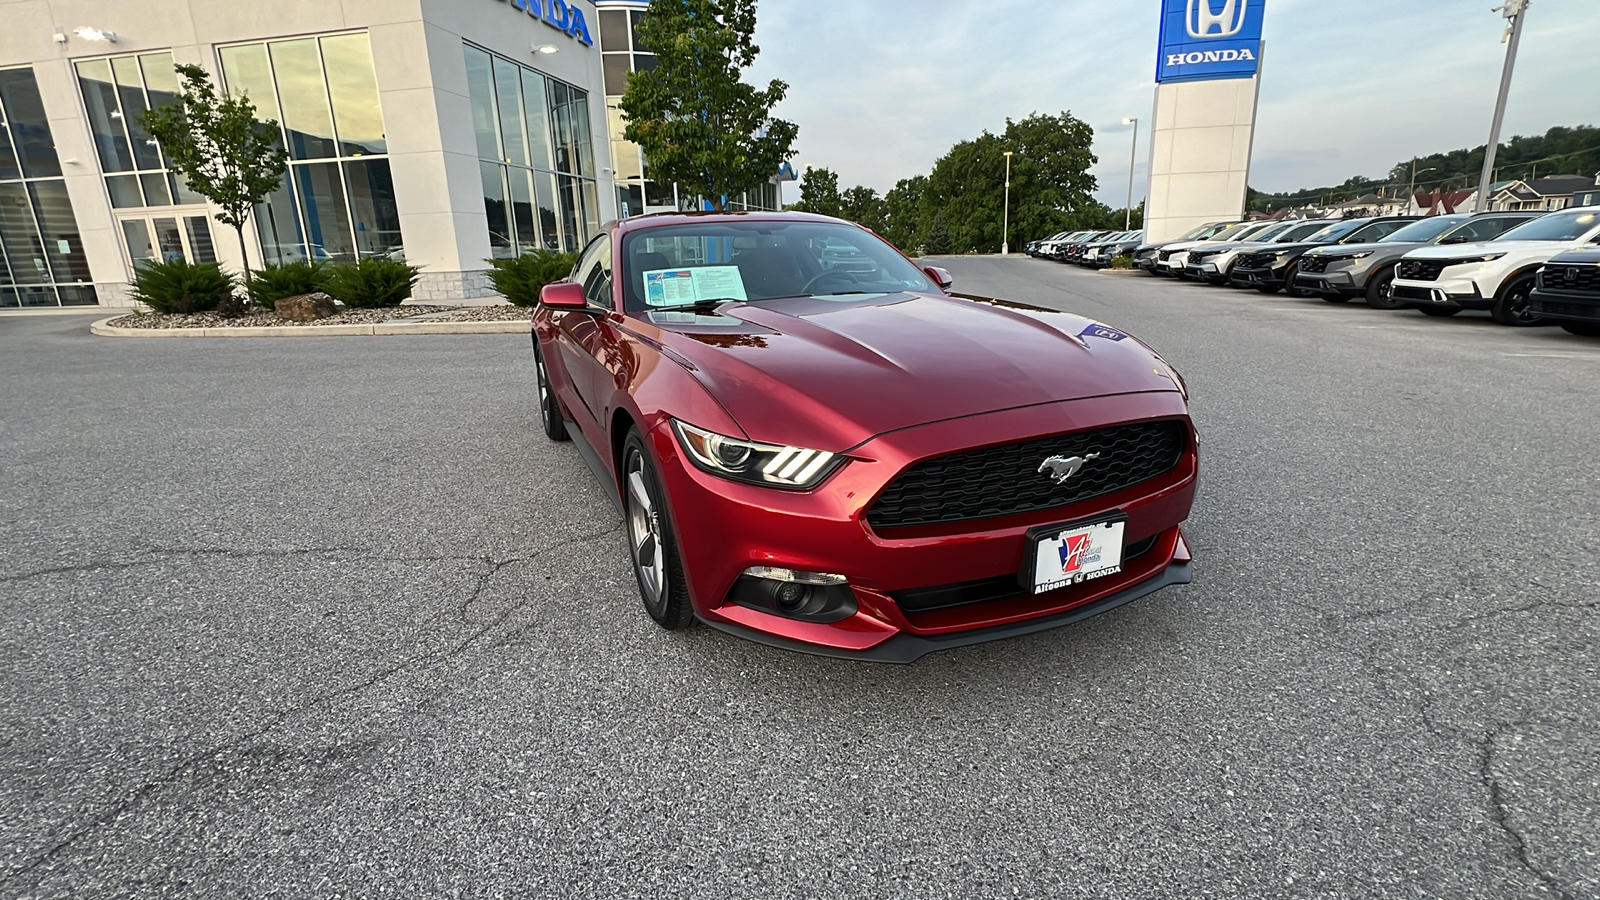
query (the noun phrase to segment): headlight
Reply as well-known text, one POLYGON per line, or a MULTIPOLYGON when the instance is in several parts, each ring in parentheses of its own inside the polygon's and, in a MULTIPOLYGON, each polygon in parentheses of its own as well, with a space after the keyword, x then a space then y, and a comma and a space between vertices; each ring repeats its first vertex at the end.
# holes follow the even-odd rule
POLYGON ((1495 254, 1488 254, 1480 256, 1455 260, 1450 263, 1452 265, 1462 264, 1483 263, 1498 260, 1505 256, 1505 253, 1497 253, 1495 254))
POLYGON ((808 489, 819 483, 843 462, 843 457, 833 453, 791 446, 770 445, 733 438, 695 427, 674 419, 672 423, 680 444, 697 467, 709 473, 732 480, 764 486, 794 489, 808 489))
POLYGON ((1357 253, 1334 256, 1329 256, 1330 261, 1337 260, 1341 261, 1346 260, 1357 260, 1365 258, 1372 255, 1373 251, 1366 251, 1357 253))

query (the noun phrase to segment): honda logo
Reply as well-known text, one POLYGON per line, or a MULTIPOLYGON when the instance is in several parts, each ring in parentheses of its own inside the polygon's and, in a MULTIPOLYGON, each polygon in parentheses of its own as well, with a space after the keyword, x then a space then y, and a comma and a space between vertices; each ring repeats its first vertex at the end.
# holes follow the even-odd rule
POLYGON ((1193 38, 1227 38, 1238 34, 1244 28, 1247 12, 1247 0, 1221 0, 1222 5, 1219 13, 1214 5, 1219 0, 1189 0, 1185 23, 1189 36, 1193 38))

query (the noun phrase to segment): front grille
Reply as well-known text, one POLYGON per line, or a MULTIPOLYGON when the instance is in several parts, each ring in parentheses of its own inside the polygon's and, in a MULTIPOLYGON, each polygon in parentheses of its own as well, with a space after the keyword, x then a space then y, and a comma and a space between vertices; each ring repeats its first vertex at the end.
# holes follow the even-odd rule
POLYGON ((1600 322, 1600 307, 1593 304, 1552 301, 1537 295, 1530 302, 1530 311, 1537 314, 1600 322))
POLYGON ((1188 258, 1188 262, 1193 264, 1202 262, 1221 252, 1216 250, 1206 250, 1202 251, 1190 251, 1188 258))
POLYGON ((1434 293, 1429 289, 1403 285, 1394 285, 1391 289, 1391 297, 1395 299, 1424 302, 1432 302, 1434 293))
POLYGON ((875 529, 934 524, 995 517, 1058 507, 1116 491, 1168 472, 1177 464, 1187 443, 1187 430, 1181 422, 1171 420, 1119 426, 970 451, 918 462, 901 474, 867 512, 867 520, 875 529), (1098 453, 1098 458, 1087 461, 1077 475, 1060 485, 1038 469, 1051 456, 1087 456, 1098 453))
POLYGON ((1158 258, 1163 261, 1169 260, 1172 255, 1179 251, 1172 249, 1164 249, 1159 251, 1158 258))
POLYGON ((1276 254, 1269 253, 1254 253, 1241 255, 1236 264, 1236 268, 1241 270, 1270 268, 1276 254))
POLYGON ((1148 250, 1139 251, 1136 255, 1136 259, 1145 260, 1150 259, 1156 256, 1157 251, 1153 249, 1146 249, 1148 250))
POLYGON ((1326 256, 1302 256, 1299 261, 1299 272, 1304 273, 1318 274, 1326 272, 1329 260, 1326 256))
POLYGON ((1541 269, 1539 275, 1539 285, 1541 289, 1569 292, 1600 293, 1600 266, 1594 265, 1583 266, 1559 264, 1550 264, 1541 269))
POLYGON ((1435 281, 1445 268, 1452 263, 1448 260, 1428 260, 1402 260, 1396 267, 1396 277, 1407 280, 1428 281, 1435 281))

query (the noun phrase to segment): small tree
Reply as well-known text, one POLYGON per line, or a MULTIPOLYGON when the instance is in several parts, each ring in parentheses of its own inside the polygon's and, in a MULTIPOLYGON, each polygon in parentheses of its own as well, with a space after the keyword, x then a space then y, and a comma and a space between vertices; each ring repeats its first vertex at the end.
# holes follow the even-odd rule
POLYGON ((836 217, 842 214, 842 198, 839 190, 837 174, 825 167, 811 167, 806 169, 800 188, 801 200, 790 208, 795 210, 836 217))
POLYGON ((276 121, 258 121, 254 104, 245 96, 218 98, 206 72, 196 65, 175 66, 184 83, 177 102, 139 113, 139 122, 155 139, 173 167, 192 189, 220 209, 214 218, 236 229, 247 281, 251 274, 243 231, 253 207, 278 187, 286 168, 286 154, 279 142, 279 132, 276 121))
POLYGON ((648 163, 650 178, 660 183, 672 182, 699 192, 718 210, 725 209, 726 198, 767 183, 789 157, 798 131, 796 124, 770 117, 771 107, 784 98, 788 85, 775 79, 761 92, 741 80, 741 71, 751 65, 760 49, 751 42, 756 23, 755 0, 653 0, 638 27, 639 41, 657 56, 658 66, 649 72, 632 72, 619 104, 627 119, 624 137, 639 144, 648 163))

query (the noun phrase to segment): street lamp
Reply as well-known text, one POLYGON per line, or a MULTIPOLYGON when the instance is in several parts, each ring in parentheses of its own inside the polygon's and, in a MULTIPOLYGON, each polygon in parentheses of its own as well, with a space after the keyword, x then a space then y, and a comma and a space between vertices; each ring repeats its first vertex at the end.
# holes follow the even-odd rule
POLYGON ((1433 171, 1438 171, 1437 167, 1431 167, 1423 169, 1419 171, 1416 167, 1417 158, 1413 158, 1410 186, 1408 192, 1408 201, 1415 204, 1415 188, 1416 180, 1418 175, 1433 171))
POLYGON ((1134 125, 1130 153, 1130 169, 1128 183, 1127 203, 1125 209, 1125 231, 1131 230, 1131 199, 1133 190, 1134 172, 1136 161, 1138 122, 1138 118, 1123 118, 1122 123, 1134 125))
POLYGON ((1006 165, 1005 186, 1005 195, 1003 211, 1003 240, 1001 253, 1004 257, 1009 255, 1008 233, 1009 223, 1009 194, 1011 178, 1011 158, 1014 151, 1004 151, 1006 165))
POLYGON ((1532 0, 1506 0, 1503 4, 1490 10, 1501 13, 1508 21, 1508 26, 1501 40, 1508 43, 1492 124, 1480 177, 1476 210, 1480 212, 1488 210, 1489 193, 1509 89, 1527 8, 1532 0))

